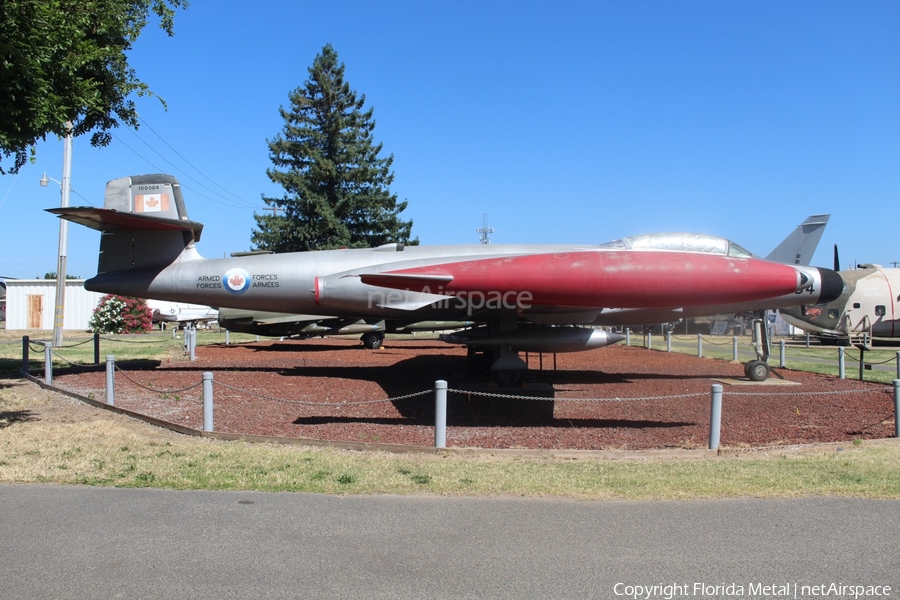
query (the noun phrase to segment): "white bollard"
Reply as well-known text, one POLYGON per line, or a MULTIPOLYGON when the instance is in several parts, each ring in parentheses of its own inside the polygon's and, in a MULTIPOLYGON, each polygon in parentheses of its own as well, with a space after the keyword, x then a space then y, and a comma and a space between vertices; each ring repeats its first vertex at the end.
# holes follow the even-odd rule
POLYGON ((845 354, 844 347, 838 347, 839 359, 839 379, 845 379, 845 354))
POLYGON ((202 374, 203 384, 203 431, 209 432, 213 431, 213 372, 205 372, 202 374))
POLYGON ((446 448, 446 426, 447 404, 447 381, 438 379, 435 383, 435 448, 446 448))
POLYGON ((45 384, 49 386, 52 385, 52 343, 46 342, 44 343, 45 377, 45 384))
POLYGON ((115 360, 114 355, 106 355, 106 403, 111 406, 115 406, 114 399, 114 382, 115 360))
POLYGON ((698 352, 697 357, 702 358, 703 356, 703 352, 702 348, 703 344, 703 338, 702 334, 698 334, 697 351, 698 352))
POLYGON ((723 387, 721 384, 713 384, 711 387, 711 405, 710 434, 709 449, 714 450, 718 449, 720 438, 722 402, 723 387))

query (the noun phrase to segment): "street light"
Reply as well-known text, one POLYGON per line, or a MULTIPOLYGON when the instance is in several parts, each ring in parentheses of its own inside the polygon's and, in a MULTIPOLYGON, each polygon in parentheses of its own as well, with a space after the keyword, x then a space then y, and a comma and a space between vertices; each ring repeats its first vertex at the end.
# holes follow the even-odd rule
MULTIPOLYGON (((67 241, 68 221, 61 218, 60 223, 58 263, 56 277, 56 295, 53 330, 53 347, 62 347, 63 339, 65 294, 67 250, 67 241)), ((60 185, 61 191, 61 207, 66 209, 69 205, 71 172, 72 128, 72 122, 65 122, 67 134, 64 140, 63 175, 62 183, 49 177, 44 173, 40 181, 40 186, 47 187, 51 180, 60 185)))

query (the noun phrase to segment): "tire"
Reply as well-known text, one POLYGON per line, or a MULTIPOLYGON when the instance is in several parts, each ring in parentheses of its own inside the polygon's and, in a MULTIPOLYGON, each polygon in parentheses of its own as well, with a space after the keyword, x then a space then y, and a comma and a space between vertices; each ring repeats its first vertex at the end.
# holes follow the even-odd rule
POLYGON ((360 338, 367 349, 374 350, 380 349, 383 345, 384 339, 384 332, 367 332, 360 337, 360 338))
POLYGON ((520 369, 501 369, 493 371, 493 374, 496 381, 501 387, 520 387, 524 381, 525 370, 520 369))
POLYGON ((750 381, 764 381, 769 377, 770 369, 768 364, 764 361, 758 360, 748 362, 745 366, 745 373, 750 381))

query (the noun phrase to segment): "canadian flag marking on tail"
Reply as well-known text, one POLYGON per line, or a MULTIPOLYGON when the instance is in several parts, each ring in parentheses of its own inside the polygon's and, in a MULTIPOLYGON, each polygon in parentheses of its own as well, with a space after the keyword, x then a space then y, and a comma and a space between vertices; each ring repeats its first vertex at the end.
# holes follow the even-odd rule
POLYGON ((139 213, 160 212, 165 212, 169 210, 169 194, 152 194, 134 195, 134 202, 135 206, 134 211, 139 213))

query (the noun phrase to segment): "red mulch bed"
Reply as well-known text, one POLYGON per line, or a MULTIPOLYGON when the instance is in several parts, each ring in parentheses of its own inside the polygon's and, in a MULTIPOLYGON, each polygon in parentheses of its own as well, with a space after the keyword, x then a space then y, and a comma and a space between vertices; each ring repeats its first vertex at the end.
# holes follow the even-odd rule
MULTIPOLYGON (((116 377, 116 406, 202 430, 202 386, 185 391, 171 391, 201 383, 203 371, 214 372, 214 429, 223 432, 373 443, 394 443, 429 446, 434 444, 434 380, 447 379, 451 390, 469 386, 492 391, 484 378, 466 376, 466 350, 433 340, 388 340, 382 351, 365 350, 356 339, 331 338, 197 347, 196 361, 120 364, 116 377), (423 391, 430 393, 401 400, 364 403, 423 391)), ((593 351, 558 355, 553 371, 553 355, 543 355, 544 371, 539 371, 539 357, 531 354, 528 390, 551 386, 556 400, 511 400, 464 394, 449 395, 447 442, 448 447, 591 449, 705 448, 709 444, 710 388, 717 378, 744 379, 742 364, 618 345, 593 351)), ((780 371, 791 384, 724 385, 721 446, 748 447, 891 437, 893 433, 893 394, 889 386, 796 371, 780 371)), ((62 370, 54 375, 54 385, 102 400, 105 394, 105 372, 67 372, 62 370)))

